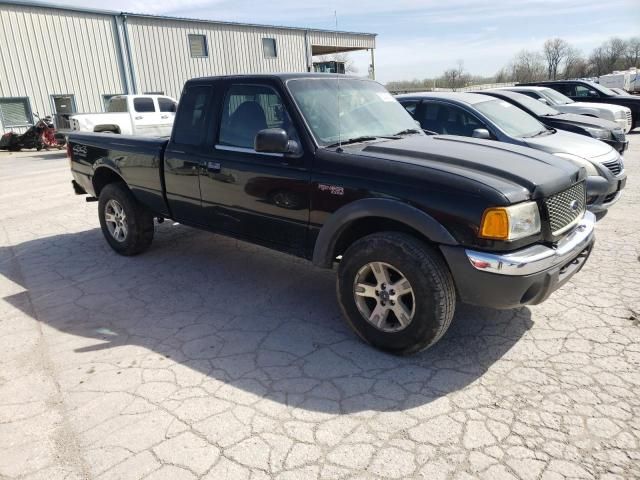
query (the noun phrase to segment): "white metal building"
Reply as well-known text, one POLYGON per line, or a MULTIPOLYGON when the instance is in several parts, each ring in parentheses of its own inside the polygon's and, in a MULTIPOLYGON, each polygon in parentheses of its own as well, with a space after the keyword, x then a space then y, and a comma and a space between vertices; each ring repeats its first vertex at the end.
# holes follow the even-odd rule
POLYGON ((106 100, 114 95, 126 93, 162 93, 178 99, 185 80, 192 78, 211 75, 275 72, 311 72, 313 56, 358 50, 369 50, 371 54, 371 71, 374 67, 375 34, 345 32, 164 17, 119 12, 90 10, 50 4, 0 0, 0 132, 8 130, 20 131, 33 122, 35 112, 42 115, 78 112, 103 111, 106 100))

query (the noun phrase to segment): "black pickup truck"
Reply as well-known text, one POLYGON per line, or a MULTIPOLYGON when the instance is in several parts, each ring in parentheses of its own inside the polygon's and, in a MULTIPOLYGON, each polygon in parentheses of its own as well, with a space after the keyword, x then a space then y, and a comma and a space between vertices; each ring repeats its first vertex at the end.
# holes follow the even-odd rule
POLYGON ((181 223, 249 241, 311 260, 317 266, 328 268, 338 265, 337 297, 347 321, 362 338, 374 346, 396 353, 411 353, 432 345, 445 333, 453 317, 456 300, 502 309, 540 303, 583 266, 594 244, 594 216, 585 210, 585 172, 568 161, 527 148, 471 138, 424 134, 400 104, 378 82, 324 74, 285 74, 218 77, 190 80, 185 85, 170 139, 145 139, 109 134, 70 134, 68 147, 75 191, 99 199, 99 220, 106 240, 118 254, 135 255, 151 246, 155 219, 170 218, 181 223))

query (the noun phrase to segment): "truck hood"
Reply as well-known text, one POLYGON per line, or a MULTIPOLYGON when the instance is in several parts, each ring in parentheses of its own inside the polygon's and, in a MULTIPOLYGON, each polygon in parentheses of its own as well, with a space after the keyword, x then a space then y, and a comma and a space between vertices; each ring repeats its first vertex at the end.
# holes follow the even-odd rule
POLYGON ((566 153, 578 156, 589 160, 593 160, 608 154, 615 149, 603 142, 587 136, 561 130, 557 130, 552 134, 530 138, 522 138, 529 147, 549 153, 566 153))
POLYGON ((575 102, 570 105, 581 107, 590 108, 595 108, 599 110, 603 111, 607 110, 613 113, 624 112, 626 107, 621 106, 612 104, 592 102, 575 102))
POLYGON ((584 176, 584 170, 577 167, 569 161, 524 147, 494 141, 447 135, 428 136, 417 135, 395 140, 378 142, 356 147, 344 147, 356 154, 376 158, 403 162, 449 172, 489 186, 503 194, 511 202, 523 201, 532 198, 544 197, 563 190, 584 176))

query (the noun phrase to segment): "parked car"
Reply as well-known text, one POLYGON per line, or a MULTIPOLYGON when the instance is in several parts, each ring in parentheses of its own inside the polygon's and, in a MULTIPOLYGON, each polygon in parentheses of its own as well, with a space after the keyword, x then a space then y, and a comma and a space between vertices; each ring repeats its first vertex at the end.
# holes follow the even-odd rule
POLYGON ((526 112, 506 101, 475 93, 442 92, 400 95, 396 98, 411 112, 425 130, 437 133, 496 140, 502 142, 533 148, 571 161, 587 170, 587 205, 589 210, 595 213, 603 212, 617 202, 626 182, 626 175, 622 158, 612 147, 600 141, 581 135, 547 127, 526 112))
MULTIPOLYGON (((567 96, 575 101, 588 103, 607 104, 615 105, 625 107, 630 110, 629 125, 630 123, 630 130, 640 126, 640 97, 632 96, 623 96, 617 95, 608 88, 589 81, 581 80, 568 80, 560 81, 539 82, 534 85, 549 87, 567 96)), ((532 85, 530 84, 521 84, 524 85, 532 85)))
POLYGON ((405 354, 427 348, 443 336, 453 317, 456 300, 498 308, 540 303, 582 268, 593 246, 594 215, 585 210, 585 170, 566 160, 518 146, 458 137, 428 137, 384 87, 373 81, 330 74, 276 74, 205 78, 188 81, 183 90, 172 135, 169 140, 73 133, 68 138, 74 191, 97 197, 100 224, 107 242, 118 254, 135 255, 149 248, 154 234, 154 218, 171 218, 180 223, 216 232, 309 259, 318 267, 331 268, 338 263, 337 297, 346 319, 359 336, 378 348, 405 354))
POLYGON ((72 115, 69 119, 71 130, 76 131, 108 133, 154 137, 166 137, 170 135, 176 111, 177 103, 173 98, 159 95, 119 95, 111 98, 107 104, 106 113, 85 113, 72 115))
POLYGON ((631 111, 625 107, 607 104, 579 102, 575 102, 570 98, 555 90, 547 87, 533 86, 515 86, 513 87, 502 87, 502 89, 523 94, 540 101, 563 113, 569 113, 595 117, 616 122, 624 131, 626 135, 631 129, 631 111))
POLYGON ((547 105, 523 94, 501 89, 480 90, 475 93, 488 95, 508 102, 523 110, 545 125, 550 127, 583 135, 600 140, 610 145, 621 154, 627 149, 629 143, 622 128, 617 123, 588 116, 562 113, 547 105))

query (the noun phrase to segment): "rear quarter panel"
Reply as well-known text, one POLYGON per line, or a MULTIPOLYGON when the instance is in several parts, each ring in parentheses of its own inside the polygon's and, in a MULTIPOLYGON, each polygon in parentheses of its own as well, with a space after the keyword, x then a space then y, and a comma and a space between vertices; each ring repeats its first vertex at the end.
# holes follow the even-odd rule
POLYGON ((71 167, 73 176, 87 191, 95 196, 94 179, 104 169, 108 169, 120 176, 129 187, 136 199, 156 214, 169 215, 164 198, 161 171, 163 155, 167 143, 166 139, 132 137, 120 135, 92 133, 72 134, 68 138, 71 154, 71 167))

